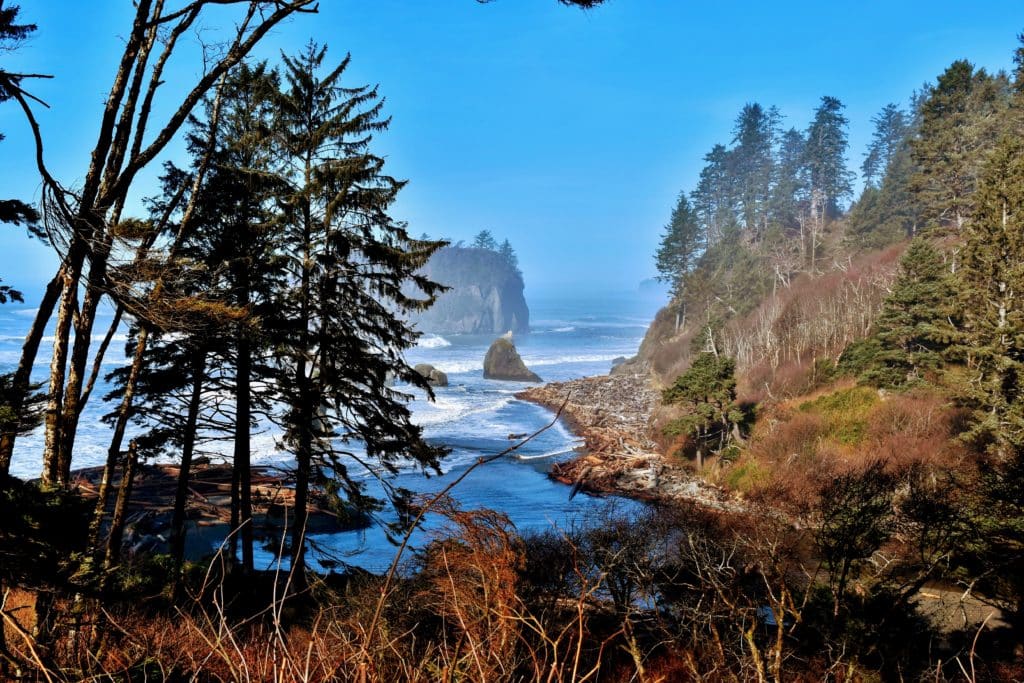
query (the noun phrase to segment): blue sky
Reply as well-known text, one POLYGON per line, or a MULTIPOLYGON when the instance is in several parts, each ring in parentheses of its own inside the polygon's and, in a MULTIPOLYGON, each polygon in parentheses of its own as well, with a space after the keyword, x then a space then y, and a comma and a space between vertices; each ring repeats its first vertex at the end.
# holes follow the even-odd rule
MULTIPOLYGON (((529 294, 630 289, 654 273, 652 254, 679 189, 693 187, 705 152, 716 142, 728 142, 736 113, 746 101, 779 106, 788 125, 803 128, 822 94, 841 98, 850 121, 850 166, 857 168, 871 131, 870 117, 889 101, 905 101, 910 92, 960 57, 991 69, 1008 68, 1017 33, 1024 29, 1024 2, 701 2, 697 0, 614 0, 588 13, 564 7, 551 0, 497 0, 487 5, 468 0, 322 0, 320 15, 298 17, 272 34, 261 47, 259 56, 274 59, 280 50, 296 51, 311 38, 329 44, 333 58, 352 52, 351 84, 378 83, 394 123, 377 141, 377 152, 387 157, 390 174, 411 180, 393 211, 419 232, 465 240, 484 227, 517 247, 529 294)), ((32 83, 32 91, 53 107, 39 114, 47 143, 47 161, 59 179, 72 185, 84 175, 102 105, 130 19, 129 1, 21 0, 23 19, 39 24, 38 34, 16 54, 0 54, 7 69, 52 73, 53 81, 32 83)), ((0 110, 0 196, 33 199, 38 192, 26 127, 15 104, 7 103, 0 110)), ((0 277, 29 291, 51 275, 55 259, 14 228, 0 231, 0 277)), ((165 87, 170 92, 198 71, 194 55, 185 51, 165 87)), ((206 38, 229 26, 225 14, 211 15, 206 38)), ((145 174, 137 186, 136 198, 153 192, 153 174, 145 174)), ((181 160, 181 146, 174 144, 167 156, 181 160)))

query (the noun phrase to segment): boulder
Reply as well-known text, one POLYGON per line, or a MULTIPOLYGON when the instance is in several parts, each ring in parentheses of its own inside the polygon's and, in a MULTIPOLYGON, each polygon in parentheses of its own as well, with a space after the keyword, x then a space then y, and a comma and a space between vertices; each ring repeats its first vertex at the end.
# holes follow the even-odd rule
POLYGON ((429 364, 418 364, 413 368, 416 372, 425 378, 430 385, 440 387, 448 386, 448 379, 446 374, 429 364))
POLYGON ((517 351, 511 339, 506 336, 497 339, 492 343, 485 356, 483 374, 484 378, 491 379, 514 381, 541 382, 541 378, 527 368, 517 351))

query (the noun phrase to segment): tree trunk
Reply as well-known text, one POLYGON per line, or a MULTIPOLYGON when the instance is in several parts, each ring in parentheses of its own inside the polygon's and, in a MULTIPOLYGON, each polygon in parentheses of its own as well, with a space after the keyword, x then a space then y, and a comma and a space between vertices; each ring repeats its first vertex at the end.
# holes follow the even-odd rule
POLYGON ((251 482, 251 346, 244 327, 240 326, 237 342, 236 403, 236 428, 234 446, 234 470, 238 473, 239 505, 239 520, 242 549, 242 564, 245 572, 252 573, 254 569, 251 482))
POLYGON ((60 446, 62 409, 70 332, 78 299, 78 286, 82 259, 78 259, 77 267, 73 263, 64 269, 61 298, 54 337, 53 352, 50 365, 48 399, 44 422, 45 428, 42 479, 44 485, 64 486, 67 482, 62 475, 58 460, 60 446))
POLYGON ((132 489, 138 457, 136 441, 132 440, 129 444, 124 466, 122 476, 111 524, 111 529, 107 543, 104 564, 105 574, 109 572, 120 560, 121 548, 123 540, 126 512, 132 489))
POLYGON ((63 400, 57 458, 60 477, 62 481, 69 481, 73 449, 81 410, 85 406, 81 402, 83 388, 86 380, 92 331, 96 312, 103 294, 101 288, 105 267, 92 262, 90 269, 89 282, 75 326, 75 337, 63 400))
POLYGON ((197 434, 198 417, 202 399, 202 393, 205 377, 206 353, 201 350, 195 350, 192 362, 192 390, 189 401, 183 437, 183 445, 175 496, 170 535, 170 549, 177 583, 184 556, 186 511, 191 466, 197 434))
POLYGON ((132 402, 142 367, 149 332, 144 328, 138 334, 136 348, 120 405, 117 410, 117 417, 100 484, 98 488, 98 495, 90 528, 90 547, 96 549, 98 555, 100 531, 106 512, 110 486, 131 412, 132 402))
MULTIPOLYGON (((64 272, 63 267, 48 284, 45 290, 37 312, 22 349, 22 354, 12 382, 13 394, 11 409, 17 414, 24 408, 25 400, 29 393, 31 384, 31 373, 45 329, 53 313, 54 308, 59 298, 63 281, 64 272)), ((0 435, 0 475, 8 475, 17 433, 13 429, 0 435)))

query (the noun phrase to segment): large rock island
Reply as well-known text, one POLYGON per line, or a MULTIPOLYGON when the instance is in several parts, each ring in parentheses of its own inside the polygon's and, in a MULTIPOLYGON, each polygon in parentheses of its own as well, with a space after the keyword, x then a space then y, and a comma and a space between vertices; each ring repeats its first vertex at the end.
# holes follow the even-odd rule
POLYGON ((529 328, 529 312, 524 296, 524 284, 521 272, 516 267, 514 255, 498 249, 451 246, 439 250, 420 272, 429 278, 451 288, 438 298, 437 302, 428 310, 414 315, 411 319, 421 331, 442 334, 500 334, 510 331, 517 333, 527 332, 529 328))
POLYGON ((484 361, 483 375, 485 379, 492 379, 512 381, 539 382, 543 381, 538 375, 527 368, 515 347, 509 334, 495 340, 488 349, 484 361))

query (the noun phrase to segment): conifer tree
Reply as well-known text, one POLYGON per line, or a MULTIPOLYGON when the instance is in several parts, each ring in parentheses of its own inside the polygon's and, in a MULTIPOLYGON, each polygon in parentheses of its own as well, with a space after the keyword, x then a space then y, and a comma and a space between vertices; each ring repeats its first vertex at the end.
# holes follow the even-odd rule
MULTIPOLYGON (((216 284, 226 304, 246 312, 245 318, 220 330, 225 339, 224 352, 216 365, 229 370, 224 389, 234 395, 231 519, 232 528, 241 529, 230 539, 241 541, 243 568, 253 570, 253 541, 250 460, 254 402, 264 409, 269 399, 267 386, 271 375, 267 360, 269 339, 261 324, 272 315, 274 289, 282 287, 278 256, 280 219, 272 198, 281 187, 272 170, 273 149, 270 142, 274 97, 279 88, 279 78, 262 63, 252 68, 244 62, 228 78, 223 89, 215 148, 211 160, 211 168, 197 198, 194 235, 182 251, 182 256, 204 264, 208 271, 216 274, 216 284), (253 391, 254 379, 257 387, 264 387, 262 392, 253 391)), ((191 136, 190 148, 197 160, 203 155, 208 131, 201 124, 191 136)))
POLYGON ((899 152, 908 142, 908 135, 911 129, 907 116, 895 103, 888 103, 871 121, 875 126, 861 169, 866 185, 877 187, 885 176, 891 164, 899 152))
POLYGON ((674 297, 681 298, 684 277, 695 266, 696 260, 705 247, 706 238, 695 211, 691 207, 685 192, 680 192, 676 205, 672 212, 670 220, 666 226, 655 259, 658 272, 658 279, 669 284, 674 297))
POLYGON ((774 164, 773 153, 779 116, 777 109, 766 110, 758 103, 744 105, 735 123, 732 156, 732 171, 736 177, 740 214, 745 228, 750 231, 763 233, 767 227, 767 207, 774 178, 774 164))
POLYGON ((879 386, 897 388, 908 386, 922 379, 925 373, 938 371, 945 360, 945 352, 958 340, 958 312, 955 303, 957 288, 948 265, 944 263, 941 254, 925 239, 919 238, 913 241, 901 260, 899 273, 876 324, 875 338, 880 349, 872 365, 864 374, 864 380, 879 386))
POLYGON ((776 179, 772 189, 770 211, 770 219, 774 224, 787 231, 797 229, 806 201, 807 179, 804 165, 806 141, 802 133, 792 128, 781 135, 776 166, 776 179))
POLYGON ((1008 137, 994 151, 986 167, 978 190, 976 214, 967 226, 960 270, 963 296, 965 351, 974 376, 968 386, 967 399, 975 408, 975 424, 971 434, 992 442, 992 450, 1003 459, 1014 451, 1021 452, 1024 446, 1024 302, 1021 298, 1024 287, 1024 148, 1018 136, 1008 137))
POLYGON ((279 173, 288 188, 281 197, 285 223, 281 253, 289 282, 277 295, 278 385, 284 409, 276 418, 284 429, 284 444, 296 458, 295 511, 291 543, 291 561, 301 583, 305 564, 305 534, 310 487, 314 482, 360 509, 379 504, 365 494, 359 479, 350 474, 350 467, 382 467, 393 472, 399 461, 410 461, 423 468, 436 469, 442 451, 425 443, 419 428, 412 424, 405 396, 390 386, 390 375, 430 392, 427 382, 406 363, 401 353, 413 345, 417 336, 398 315, 427 306, 439 287, 415 273, 442 243, 417 241, 386 212, 404 183, 384 174, 383 160, 370 152, 371 136, 389 125, 381 116, 382 102, 374 87, 342 87, 341 78, 350 61, 347 56, 336 68, 320 75, 327 48, 311 44, 299 56, 284 56, 284 86, 277 105, 276 142, 282 163, 279 173), (411 282, 428 297, 422 301, 403 294, 403 285, 411 282))
POLYGON ((983 69, 976 70, 968 61, 960 60, 955 62, 942 74, 922 105, 919 133, 912 142, 913 157, 917 168, 912 180, 914 197, 930 227, 948 228, 960 233, 973 213, 977 183, 988 150, 993 147, 1000 133, 1001 120, 1008 104, 1008 84, 1003 76, 992 77, 983 69))
POLYGON ((695 442, 698 467, 703 467, 705 449, 710 447, 719 451, 725 447, 742 418, 742 414, 735 404, 736 397, 734 372, 735 364, 733 359, 710 352, 702 352, 694 358, 690 368, 676 379, 674 383, 662 393, 662 399, 667 405, 681 405, 687 413, 668 426, 671 431, 691 436, 695 442))
POLYGON ((510 266, 518 272, 518 257, 508 239, 504 239, 498 250, 501 255, 510 266))
POLYGON ((841 113, 844 106, 836 97, 824 96, 806 133, 805 159, 812 201, 821 201, 818 209, 827 217, 834 217, 838 215, 841 203, 852 191, 852 173, 847 169, 845 156, 848 143, 846 128, 849 120, 841 113))
POLYGON ((700 174, 698 184, 691 194, 693 207, 703 225, 709 247, 721 240, 737 223, 736 211, 737 203, 735 179, 732 167, 732 153, 721 144, 716 144, 704 158, 706 164, 700 174))
POLYGON ((472 245, 475 248, 495 251, 498 247, 497 243, 490 230, 483 229, 474 238, 472 245))

